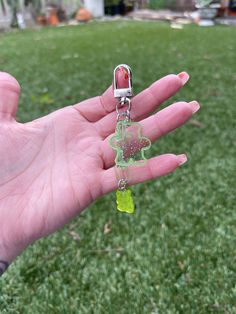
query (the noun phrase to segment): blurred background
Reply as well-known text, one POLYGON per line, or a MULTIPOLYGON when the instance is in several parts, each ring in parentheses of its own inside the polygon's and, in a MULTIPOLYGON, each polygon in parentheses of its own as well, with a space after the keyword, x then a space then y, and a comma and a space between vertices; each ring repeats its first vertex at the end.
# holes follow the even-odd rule
POLYGON ((18 27, 22 29, 35 26, 36 24, 41 25, 58 25, 63 23, 70 24, 77 22, 87 22, 94 18, 103 18, 106 16, 128 16, 132 18, 161 19, 179 18, 183 16, 180 12, 185 12, 184 16, 193 21, 198 22, 202 19, 206 19, 211 20, 216 17, 232 17, 236 16, 236 4, 235 0, 216 0, 214 1, 208 0, 131 0, 56 0, 52 1, 48 0, 0 0, 0 29, 8 29, 11 27, 18 27), (159 15, 152 10, 162 10, 159 15), (179 11, 179 14, 170 11, 179 11))
POLYGON ((236 249, 235 167, 236 61, 236 30, 235 26, 236 1, 153 1, 114 1, 103 0, 20 1, 0 0, 0 70, 11 73, 20 82, 22 90, 18 115, 18 120, 25 123, 65 106, 77 103, 84 99, 101 94, 111 83, 114 67, 122 62, 130 65, 133 71, 134 92, 137 93, 159 78, 170 73, 189 72, 191 80, 178 94, 163 104, 162 108, 178 100, 199 100, 202 109, 184 126, 153 144, 148 157, 164 153, 188 154, 189 162, 167 177, 133 187, 136 204, 136 213, 130 216, 116 211, 114 193, 99 199, 70 224, 50 237, 41 240, 26 250, 13 264, 0 281, 0 313, 48 313, 80 313, 175 314, 236 313, 236 249))

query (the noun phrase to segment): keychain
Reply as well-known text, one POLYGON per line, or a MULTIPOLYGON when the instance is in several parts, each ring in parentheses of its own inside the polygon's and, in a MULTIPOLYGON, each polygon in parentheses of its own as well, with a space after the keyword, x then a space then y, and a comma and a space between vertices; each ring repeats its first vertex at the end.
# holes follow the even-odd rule
POLYGON ((135 207, 130 188, 128 188, 129 182, 129 170, 130 166, 143 166, 146 162, 145 153, 151 146, 150 140, 142 135, 142 128, 140 123, 134 122, 131 121, 131 114, 132 104, 131 97, 133 96, 132 83, 132 74, 131 69, 128 65, 122 64, 116 67, 114 71, 113 90, 114 88, 114 97, 119 99, 119 103, 116 107, 117 117, 117 122, 115 134, 110 140, 110 146, 115 150, 116 154, 115 160, 117 181, 118 188, 116 192, 116 197, 117 209, 122 212, 133 213, 135 207), (122 82, 118 79, 122 77, 122 82))

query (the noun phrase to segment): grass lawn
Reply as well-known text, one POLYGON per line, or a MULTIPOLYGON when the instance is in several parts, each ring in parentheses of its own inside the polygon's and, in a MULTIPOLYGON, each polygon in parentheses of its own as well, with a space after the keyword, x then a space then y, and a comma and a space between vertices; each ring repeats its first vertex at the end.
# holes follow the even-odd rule
POLYGON ((28 121, 62 107, 101 93, 111 82, 113 68, 120 63, 127 63, 132 67, 134 75, 134 85, 136 93, 163 75, 188 71, 193 79, 179 94, 164 105, 180 100, 199 100, 202 106, 200 113, 195 116, 193 121, 154 144, 149 156, 166 152, 187 153, 190 161, 173 174, 161 179, 133 187, 136 197, 137 211, 131 216, 116 212, 114 193, 100 199, 69 225, 55 234, 39 241, 20 256, 0 280, 0 313, 26 314, 59 313, 129 314, 220 313, 229 314, 236 313, 236 249, 235 162, 236 65, 235 58, 236 53, 235 28, 225 27, 204 28, 188 27, 183 30, 173 30, 168 25, 149 22, 113 22, 108 23, 93 23, 81 26, 11 33, 0 36, 0 69, 11 73, 20 81, 22 88, 19 115, 20 121, 28 121), (104 232, 105 225, 109 224, 110 233, 104 232))

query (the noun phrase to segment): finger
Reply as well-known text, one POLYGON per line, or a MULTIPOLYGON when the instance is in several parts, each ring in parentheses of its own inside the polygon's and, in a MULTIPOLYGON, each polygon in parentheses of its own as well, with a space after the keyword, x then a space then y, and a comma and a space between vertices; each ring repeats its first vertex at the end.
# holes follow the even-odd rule
POLYGON ((190 117, 200 109, 200 105, 197 101, 193 101, 189 103, 185 102, 179 102, 169 106, 157 113, 145 119, 140 122, 142 126, 143 132, 143 136, 147 137, 153 142, 177 128, 179 127, 189 120, 190 117))
MULTIPOLYGON (((93 122, 97 121, 98 120, 112 111, 115 110, 116 106, 118 103, 118 99, 114 97, 113 86, 110 86, 102 95, 102 96, 87 100, 79 104, 75 105, 75 107, 88 121, 93 122)), ((129 76, 127 75, 127 71, 123 70, 125 69, 121 67, 118 68, 116 72, 116 82, 118 87, 119 85, 119 88, 125 88, 129 82, 129 76)))
MULTIPOLYGON (((185 154, 179 155, 169 154, 162 155, 150 159, 145 166, 141 167, 129 166, 129 180, 127 184, 132 185, 163 176, 168 174, 172 172, 187 161, 187 157, 185 154)), ((103 195, 117 189, 117 180, 115 167, 103 171, 101 178, 103 189, 103 195)))
MULTIPOLYGON (((117 104, 118 104, 118 99, 114 98, 113 87, 114 86, 110 86, 102 95, 103 96, 93 98, 85 101, 79 104, 75 105, 75 107, 88 121, 93 122, 94 122, 100 119, 104 116, 108 114, 115 109, 117 104)), ((122 70, 118 72, 117 81, 121 87, 125 86, 127 83, 127 76, 125 75, 125 71, 122 70)))
MULTIPOLYGON (((142 115, 144 110, 148 114, 164 101, 175 94, 183 85, 185 85, 189 78, 189 76, 186 72, 182 72, 177 75, 169 75, 157 81, 144 91, 137 95, 133 100, 133 107, 136 108, 140 107, 140 111, 136 111, 138 115, 142 115), (143 100, 145 101, 143 104, 143 100)), ((105 120, 100 122, 99 125, 109 127, 106 122, 111 122, 110 120, 114 118, 115 114, 111 116, 109 114, 115 111, 116 105, 119 103, 117 98, 114 98, 113 87, 114 86, 110 86, 101 96, 96 97, 86 100, 74 105, 74 108, 78 110, 87 120, 93 122, 98 121, 104 117, 105 117, 105 120)), ((126 82, 126 77, 119 76, 120 85, 126 82)), ((108 135, 106 130, 106 135, 103 136, 105 137, 108 135)))
MULTIPOLYGON (((194 101, 189 103, 185 102, 179 102, 171 105, 160 111, 152 116, 145 119, 140 122, 142 129, 143 136, 147 137, 153 142, 177 128, 184 124, 194 113, 198 111, 200 107, 198 102, 194 101)), ((109 142, 110 138, 115 135, 113 134, 108 137, 102 142, 102 148, 104 164, 104 168, 106 169, 110 167, 114 164, 115 154, 114 150, 110 147, 109 142)))
POLYGON ((107 109, 112 103, 112 107, 116 107, 116 104, 118 104, 118 100, 113 97, 112 99, 111 95, 113 95, 113 90, 111 85, 103 94, 103 95, 88 99, 79 103, 75 105, 74 106, 75 109, 87 120, 91 122, 95 122, 97 121, 109 113, 111 112, 107 109), (111 99, 111 103, 109 103, 110 98, 111 99))
MULTIPOLYGON (((176 94, 181 88, 185 85, 189 78, 189 76, 185 71, 177 75, 172 74, 162 78, 154 83, 149 87, 143 91, 133 98, 132 102, 131 119, 138 121, 146 117, 156 110, 158 106, 169 98, 176 94)), ((110 100, 110 109, 111 113, 106 115, 97 122, 97 126, 100 134, 103 138, 114 132, 115 127, 116 123, 116 118, 117 114, 116 111, 112 111, 116 108, 112 108, 112 103, 110 100)))
POLYGON ((0 72, 0 119, 3 119, 12 120, 12 118, 15 118, 18 106, 19 97, 20 93, 20 86, 16 79, 9 74, 4 72, 0 72))

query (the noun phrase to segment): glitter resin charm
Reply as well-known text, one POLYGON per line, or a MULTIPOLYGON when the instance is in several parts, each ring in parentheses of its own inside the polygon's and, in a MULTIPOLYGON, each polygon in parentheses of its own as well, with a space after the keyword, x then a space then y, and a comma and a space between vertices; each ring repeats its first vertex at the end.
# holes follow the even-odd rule
POLYGON ((110 139, 110 145, 116 152, 115 165, 122 167, 126 167, 132 165, 141 166, 145 164, 146 159, 144 153, 144 151, 150 148, 151 144, 150 140, 147 138, 142 136, 141 131, 141 124, 134 122, 130 122, 125 120, 117 123, 116 132, 115 136, 110 139))

